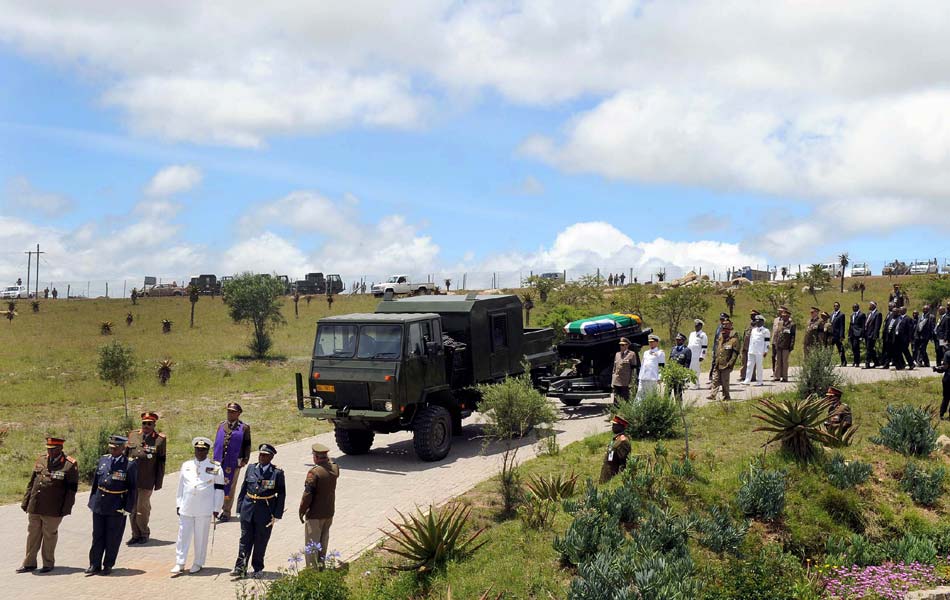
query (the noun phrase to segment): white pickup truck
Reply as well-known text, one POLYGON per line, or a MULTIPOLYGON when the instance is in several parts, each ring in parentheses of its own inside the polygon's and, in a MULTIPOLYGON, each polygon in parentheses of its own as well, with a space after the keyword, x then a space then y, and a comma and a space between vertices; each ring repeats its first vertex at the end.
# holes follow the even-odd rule
POLYGON ((852 277, 865 276, 870 276, 871 272, 869 267, 867 263, 863 262, 857 262, 852 264, 851 275, 852 277))
POLYGON ((376 297, 381 297, 391 290, 393 295, 416 295, 439 294, 439 288, 436 284, 424 282, 420 283, 411 283, 408 275, 393 275, 385 282, 376 284, 372 286, 372 294, 376 297))

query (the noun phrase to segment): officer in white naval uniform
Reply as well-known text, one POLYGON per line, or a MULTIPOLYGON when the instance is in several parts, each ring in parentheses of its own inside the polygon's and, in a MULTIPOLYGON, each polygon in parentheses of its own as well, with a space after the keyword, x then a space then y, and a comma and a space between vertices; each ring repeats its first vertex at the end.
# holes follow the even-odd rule
POLYGON ((694 319, 695 331, 691 332, 689 336, 687 346, 691 353, 691 362, 689 368, 697 374, 697 380, 693 387, 696 389, 700 389, 699 377, 700 373, 700 363, 705 357, 708 346, 708 336, 703 330, 704 322, 700 319, 694 319))
POLYGON ((225 491, 225 481, 222 467, 207 457, 212 444, 207 437, 195 437, 193 441, 195 458, 184 462, 181 467, 175 506, 179 516, 179 529, 176 547, 176 564, 170 571, 175 574, 182 574, 190 545, 193 537, 195 546, 193 562, 189 572, 196 573, 201 570, 205 562, 209 532, 212 518, 217 518, 223 506, 225 491))
POLYGON ((764 357, 768 351, 771 339, 769 328, 765 327, 765 317, 760 314, 755 316, 754 321, 755 325, 751 330, 750 334, 749 349, 746 368, 746 375, 743 385, 750 385, 752 377, 757 377, 757 386, 763 385, 763 369, 764 357))
POLYGON ((637 393, 635 399, 638 402, 643 400, 648 394, 657 389, 660 378, 660 369, 665 366, 665 354, 663 350, 659 348, 659 337, 650 333, 648 337, 649 348, 643 352, 641 359, 641 368, 639 374, 639 381, 637 393))

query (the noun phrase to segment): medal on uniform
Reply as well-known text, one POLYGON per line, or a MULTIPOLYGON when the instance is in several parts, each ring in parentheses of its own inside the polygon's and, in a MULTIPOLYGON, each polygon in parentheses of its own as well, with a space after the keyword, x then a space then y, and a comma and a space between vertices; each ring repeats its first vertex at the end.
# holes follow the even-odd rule
POLYGON ((124 471, 114 471, 112 474, 112 479, 118 481, 125 481, 126 479, 126 472, 124 471))
POLYGON ((608 456, 607 458, 608 462, 612 462, 614 456, 614 452, 615 451, 611 450, 608 452, 608 456))
POLYGON ((59 480, 64 479, 64 472, 62 471, 54 471, 50 473, 50 477, 53 479, 59 480))
POLYGON ((151 453, 147 453, 149 454, 146 454, 147 459, 152 459, 153 455, 151 453))
POLYGON ((266 489, 274 489, 275 487, 275 480, 265 480, 261 483, 263 483, 263 488, 266 489))
POLYGON ((206 467, 205 470, 206 473, 211 474, 216 474, 217 470, 215 467, 206 467))

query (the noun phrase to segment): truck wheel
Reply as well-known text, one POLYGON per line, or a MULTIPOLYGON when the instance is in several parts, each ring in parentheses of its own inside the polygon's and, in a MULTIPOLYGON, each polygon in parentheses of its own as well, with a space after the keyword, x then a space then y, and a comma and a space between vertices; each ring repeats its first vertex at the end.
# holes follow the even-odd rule
POLYGON ((568 399, 566 398, 562 398, 561 401, 564 405, 571 407, 575 407, 581 404, 581 399, 577 398, 568 399))
POLYGON ((374 438, 374 432, 364 430, 335 428, 335 440, 337 445, 341 451, 348 455, 359 455, 367 453, 371 448, 374 438))
POLYGON ((413 441, 416 454, 421 460, 429 462, 441 460, 447 455, 450 449, 452 440, 452 421, 450 413, 444 407, 431 405, 422 409, 416 417, 413 432, 413 441))
POLYGON ((418 290, 418 295, 428 295, 429 293, 428 289, 424 287, 420 287, 418 290))

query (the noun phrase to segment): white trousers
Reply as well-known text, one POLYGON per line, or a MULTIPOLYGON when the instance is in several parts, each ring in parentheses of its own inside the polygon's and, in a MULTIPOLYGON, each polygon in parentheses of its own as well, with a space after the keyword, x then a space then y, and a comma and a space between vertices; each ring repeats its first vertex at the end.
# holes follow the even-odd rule
POLYGON ((193 565, 204 566, 206 557, 212 515, 193 517, 179 515, 179 530, 176 545, 176 564, 181 565, 185 564, 190 546, 193 538, 195 543, 193 565))
POLYGON ((638 383, 637 393, 635 397, 635 401, 641 401, 646 395, 650 393, 657 388, 659 382, 656 380, 640 380, 638 383))
POLYGON ((689 347, 691 354, 691 360, 689 368, 697 374, 697 381, 695 386, 698 390, 699 386, 699 382, 701 379, 701 368, 700 357, 702 352, 702 348, 698 346, 693 347, 689 347))
POLYGON ((764 355, 750 352, 748 356, 746 367, 746 377, 743 383, 746 384, 750 384, 752 376, 756 376, 757 380, 760 384, 764 381, 763 370, 763 361, 764 355))

